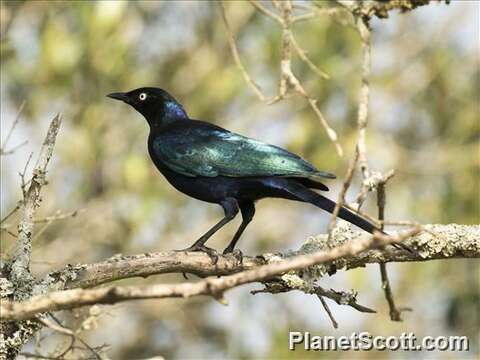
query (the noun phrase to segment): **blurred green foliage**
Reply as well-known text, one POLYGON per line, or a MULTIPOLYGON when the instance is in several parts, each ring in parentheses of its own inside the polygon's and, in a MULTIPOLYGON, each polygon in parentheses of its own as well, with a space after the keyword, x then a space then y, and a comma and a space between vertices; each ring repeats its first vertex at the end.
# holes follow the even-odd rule
MULTIPOLYGON (((2 138, 22 101, 27 101, 21 124, 14 133, 17 140, 29 139, 29 145, 2 159, 2 214, 12 208, 20 195, 17 173, 22 169, 30 151, 37 151, 48 121, 57 110, 65 116, 39 215, 84 208, 77 217, 50 224, 34 241, 34 266, 39 274, 67 263, 96 261, 120 253, 135 253, 186 247, 221 215, 219 210, 180 195, 161 178, 146 155, 147 126, 137 113, 104 97, 108 93, 147 85, 166 88, 183 103, 191 117, 209 120, 235 131, 289 148, 323 169, 344 175, 356 140, 356 117, 361 71, 360 39, 354 30, 326 16, 294 25, 297 40, 316 64, 330 75, 331 80, 321 80, 296 58, 292 67, 339 135, 347 157, 339 158, 307 103, 296 95, 271 107, 258 101, 233 62, 219 10, 214 2, 92 1, 1 1, 1 120, 2 138)), ((387 218, 394 220, 412 220, 424 223, 453 223, 474 224, 479 222, 479 70, 476 61, 473 13, 479 4, 457 1, 450 5, 429 5, 403 15, 393 13, 390 19, 373 21, 371 96, 368 136, 368 155, 371 168, 381 171, 396 169, 396 176, 388 187, 387 218)), ((129 359, 160 355, 170 358, 202 357, 235 358, 344 358, 352 354, 289 353, 288 329, 340 335, 354 330, 397 334, 408 329, 420 335, 468 334, 473 340, 479 327, 478 264, 468 260, 392 266, 394 290, 399 302, 413 307, 414 314, 405 314, 405 323, 390 323, 376 268, 351 272, 324 280, 334 288, 357 288, 364 303, 379 310, 379 315, 364 315, 339 306, 332 307, 342 329, 334 333, 316 300, 300 294, 251 297, 245 287, 229 293, 230 307, 224 308, 207 299, 151 301, 105 308, 98 327, 86 333, 94 344, 111 343, 110 357, 129 359)), ((325 231, 328 216, 309 207, 267 200, 258 207, 258 216, 239 245, 247 254, 298 247, 306 236, 325 231)), ((255 11, 248 3, 227 2, 227 12, 245 66, 268 94, 276 93, 279 72, 280 30, 274 22, 255 11)), ((237 222, 217 235, 212 244, 221 248, 232 235, 237 222)), ((182 281, 178 275, 125 282, 182 281)), ((2 231, 2 255, 15 239, 2 231)), ((46 353, 56 345, 50 337, 41 348, 46 353)), ((365 210, 375 214, 374 199, 370 199, 365 210)), ((386 357, 382 354, 355 354, 356 357, 386 357)), ((339 182, 331 184, 334 198, 339 182)), ((356 178, 351 197, 359 186, 356 178)))

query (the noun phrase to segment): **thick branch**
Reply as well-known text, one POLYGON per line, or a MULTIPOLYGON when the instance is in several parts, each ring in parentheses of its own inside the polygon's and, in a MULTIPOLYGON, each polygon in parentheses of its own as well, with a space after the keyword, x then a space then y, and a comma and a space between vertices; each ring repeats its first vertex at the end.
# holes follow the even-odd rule
MULTIPOLYGON (((417 261, 441 258, 445 259, 455 257, 480 257, 480 226, 439 225, 428 225, 426 232, 413 236, 410 243, 420 252, 415 254, 394 249, 387 251, 374 250, 363 253, 351 258, 343 258, 327 264, 318 265, 311 268, 289 273, 263 283, 266 287, 261 290, 256 290, 251 293, 271 293, 288 292, 294 290, 298 290, 308 294, 313 294, 331 299, 340 305, 347 305, 361 312, 375 312, 375 311, 357 303, 357 291, 336 291, 332 289, 328 290, 322 288, 317 284, 317 280, 326 273, 332 274, 342 267, 349 269, 362 266, 368 263, 375 262, 386 265, 385 261, 417 261), (443 235, 434 233, 433 229, 438 232, 443 231, 443 235)), ((311 243, 304 244, 303 251, 314 251, 315 248, 323 246, 327 243, 327 236, 323 235, 315 239, 311 239, 311 243)), ((338 240, 338 229, 336 236, 338 240)))
MULTIPOLYGON (((37 294, 52 286, 57 289, 82 287, 87 288, 126 278, 139 277, 147 277, 151 275, 171 273, 191 273, 201 277, 227 275, 250 269, 291 256, 298 254, 309 254, 326 248, 327 234, 309 238, 299 251, 276 255, 270 254, 254 257, 244 256, 242 265, 232 256, 226 256, 220 255, 217 263, 213 265, 209 256, 199 252, 163 252, 124 256, 117 256, 102 262, 90 264, 70 265, 63 269, 48 274, 36 287, 37 294)), ((350 269, 361 267, 371 263, 424 261, 437 259, 462 258, 475 258, 480 257, 480 226, 454 225, 425 225, 426 229, 438 234, 437 238, 430 232, 423 232, 413 237, 406 242, 418 252, 413 253, 393 248, 368 251, 354 257, 347 257, 323 267, 320 276, 335 269, 345 268, 350 269)), ((333 245, 338 246, 349 242, 361 242, 370 236, 366 232, 354 231, 339 226, 334 230, 333 245)))
POLYGON ((229 255, 219 255, 218 262, 214 265, 207 253, 197 252, 185 252, 169 251, 126 256, 117 256, 98 263, 70 266, 58 271, 48 274, 39 285, 46 285, 60 281, 64 282, 66 288, 88 288, 118 280, 135 277, 147 277, 151 275, 171 273, 187 273, 194 274, 200 277, 227 275, 254 268, 267 263, 263 257, 244 257, 241 265, 235 257, 229 255))
POLYGON ((140 287, 132 286, 117 286, 94 289, 77 289, 53 292, 48 294, 35 296, 23 302, 3 301, 0 306, 1 320, 18 320, 30 318, 41 312, 64 310, 94 304, 110 304, 127 300, 174 297, 189 297, 201 295, 209 295, 224 303, 223 291, 248 283, 266 280, 274 276, 293 270, 303 269, 318 264, 335 260, 345 256, 353 256, 375 245, 385 245, 392 241, 399 241, 394 237, 377 237, 369 236, 358 241, 350 242, 328 251, 317 251, 311 254, 299 255, 285 260, 264 265, 254 269, 219 278, 208 278, 195 283, 189 282, 180 284, 164 285, 156 285, 140 287))
MULTIPOLYGON (((209 256, 202 254, 177 252, 121 257, 97 264, 74 266, 48 275, 39 286, 55 285, 64 281, 65 287, 91 286, 133 276, 145 276, 161 273, 190 271, 204 276, 240 272, 220 278, 208 278, 195 283, 189 283, 140 287, 110 287, 90 290, 76 289, 56 292, 37 296, 23 303, 6 301, 1 304, 2 319, 19 319, 28 318, 40 312, 67 309, 97 303, 106 304, 135 299, 175 297, 188 297, 200 295, 209 295, 221 300, 225 290, 251 282, 262 282, 289 271, 285 276, 293 277, 300 273, 303 280, 320 278, 327 273, 331 274, 342 268, 351 269, 371 263, 401 261, 418 261, 453 258, 480 258, 480 226, 454 225, 430 225, 425 227, 429 230, 416 234, 412 230, 409 235, 413 235, 408 243, 419 252, 413 254, 403 250, 394 249, 362 251, 372 246, 373 240, 367 233, 352 232, 349 226, 339 226, 334 232, 334 238, 339 246, 329 251, 323 251, 326 247, 327 235, 322 235, 308 240, 299 251, 281 255, 267 255, 257 258, 246 257, 244 266, 236 264, 233 258, 220 256, 217 266, 212 265, 209 256)), ((402 237, 396 236, 386 240, 395 241, 402 237)))

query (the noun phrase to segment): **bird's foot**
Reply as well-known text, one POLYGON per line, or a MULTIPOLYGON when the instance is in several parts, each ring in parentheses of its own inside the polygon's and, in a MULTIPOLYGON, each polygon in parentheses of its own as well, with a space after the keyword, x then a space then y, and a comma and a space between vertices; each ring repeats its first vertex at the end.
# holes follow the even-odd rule
POLYGON ((227 247, 223 252, 223 255, 232 255, 237 261, 237 265, 239 266, 243 265, 243 253, 238 249, 231 249, 227 247))
POLYGON ((205 253, 209 256, 211 260, 213 265, 216 265, 218 261, 218 253, 215 249, 207 247, 208 246, 203 245, 193 244, 193 245, 189 247, 184 249, 178 250, 176 251, 189 252, 187 251, 196 252, 203 252, 205 253))

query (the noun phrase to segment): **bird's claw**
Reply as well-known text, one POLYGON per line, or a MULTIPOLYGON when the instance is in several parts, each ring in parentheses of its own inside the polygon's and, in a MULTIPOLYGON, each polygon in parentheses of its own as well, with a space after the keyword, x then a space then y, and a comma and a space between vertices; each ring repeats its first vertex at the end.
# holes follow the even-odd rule
POLYGON ((212 262, 212 265, 216 265, 218 261, 218 254, 216 250, 212 248, 210 248, 204 245, 199 245, 195 244, 185 249, 179 250, 177 251, 189 252, 187 251, 196 252, 203 252, 207 254, 210 258, 212 262))
POLYGON ((242 254, 241 250, 237 249, 232 250, 232 249, 227 248, 223 251, 223 255, 232 255, 237 261, 237 265, 239 266, 243 265, 243 252, 242 254))

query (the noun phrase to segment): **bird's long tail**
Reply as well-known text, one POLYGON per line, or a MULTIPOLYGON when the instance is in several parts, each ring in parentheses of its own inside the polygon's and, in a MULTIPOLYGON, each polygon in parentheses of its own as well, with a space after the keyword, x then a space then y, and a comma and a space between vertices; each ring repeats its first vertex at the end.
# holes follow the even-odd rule
MULTIPOLYGON (((337 216, 342 219, 347 221, 368 232, 373 234, 374 230, 383 233, 383 231, 367 220, 342 206, 339 211, 337 216)), ((307 189, 308 193, 307 193, 304 201, 308 202, 320 208, 329 212, 329 213, 333 213, 337 203, 311 190, 307 189)))
MULTIPOLYGON (((333 213, 337 203, 323 196, 303 185, 295 181, 289 181, 287 188, 288 191, 296 200, 312 204, 330 213, 333 213)), ((340 207, 337 217, 347 221, 368 232, 373 234, 374 231, 384 232, 383 231, 367 220, 344 207, 340 207)))
MULTIPOLYGON (((288 191, 299 201, 310 203, 330 213, 333 213, 337 203, 298 183, 290 182, 288 186, 288 191)), ((367 220, 344 207, 340 207, 337 217, 347 221, 368 232, 373 234, 376 231, 388 235, 379 228, 367 220)), ((415 251, 405 244, 395 242, 391 244, 398 248, 402 248, 411 252, 415 251)))

